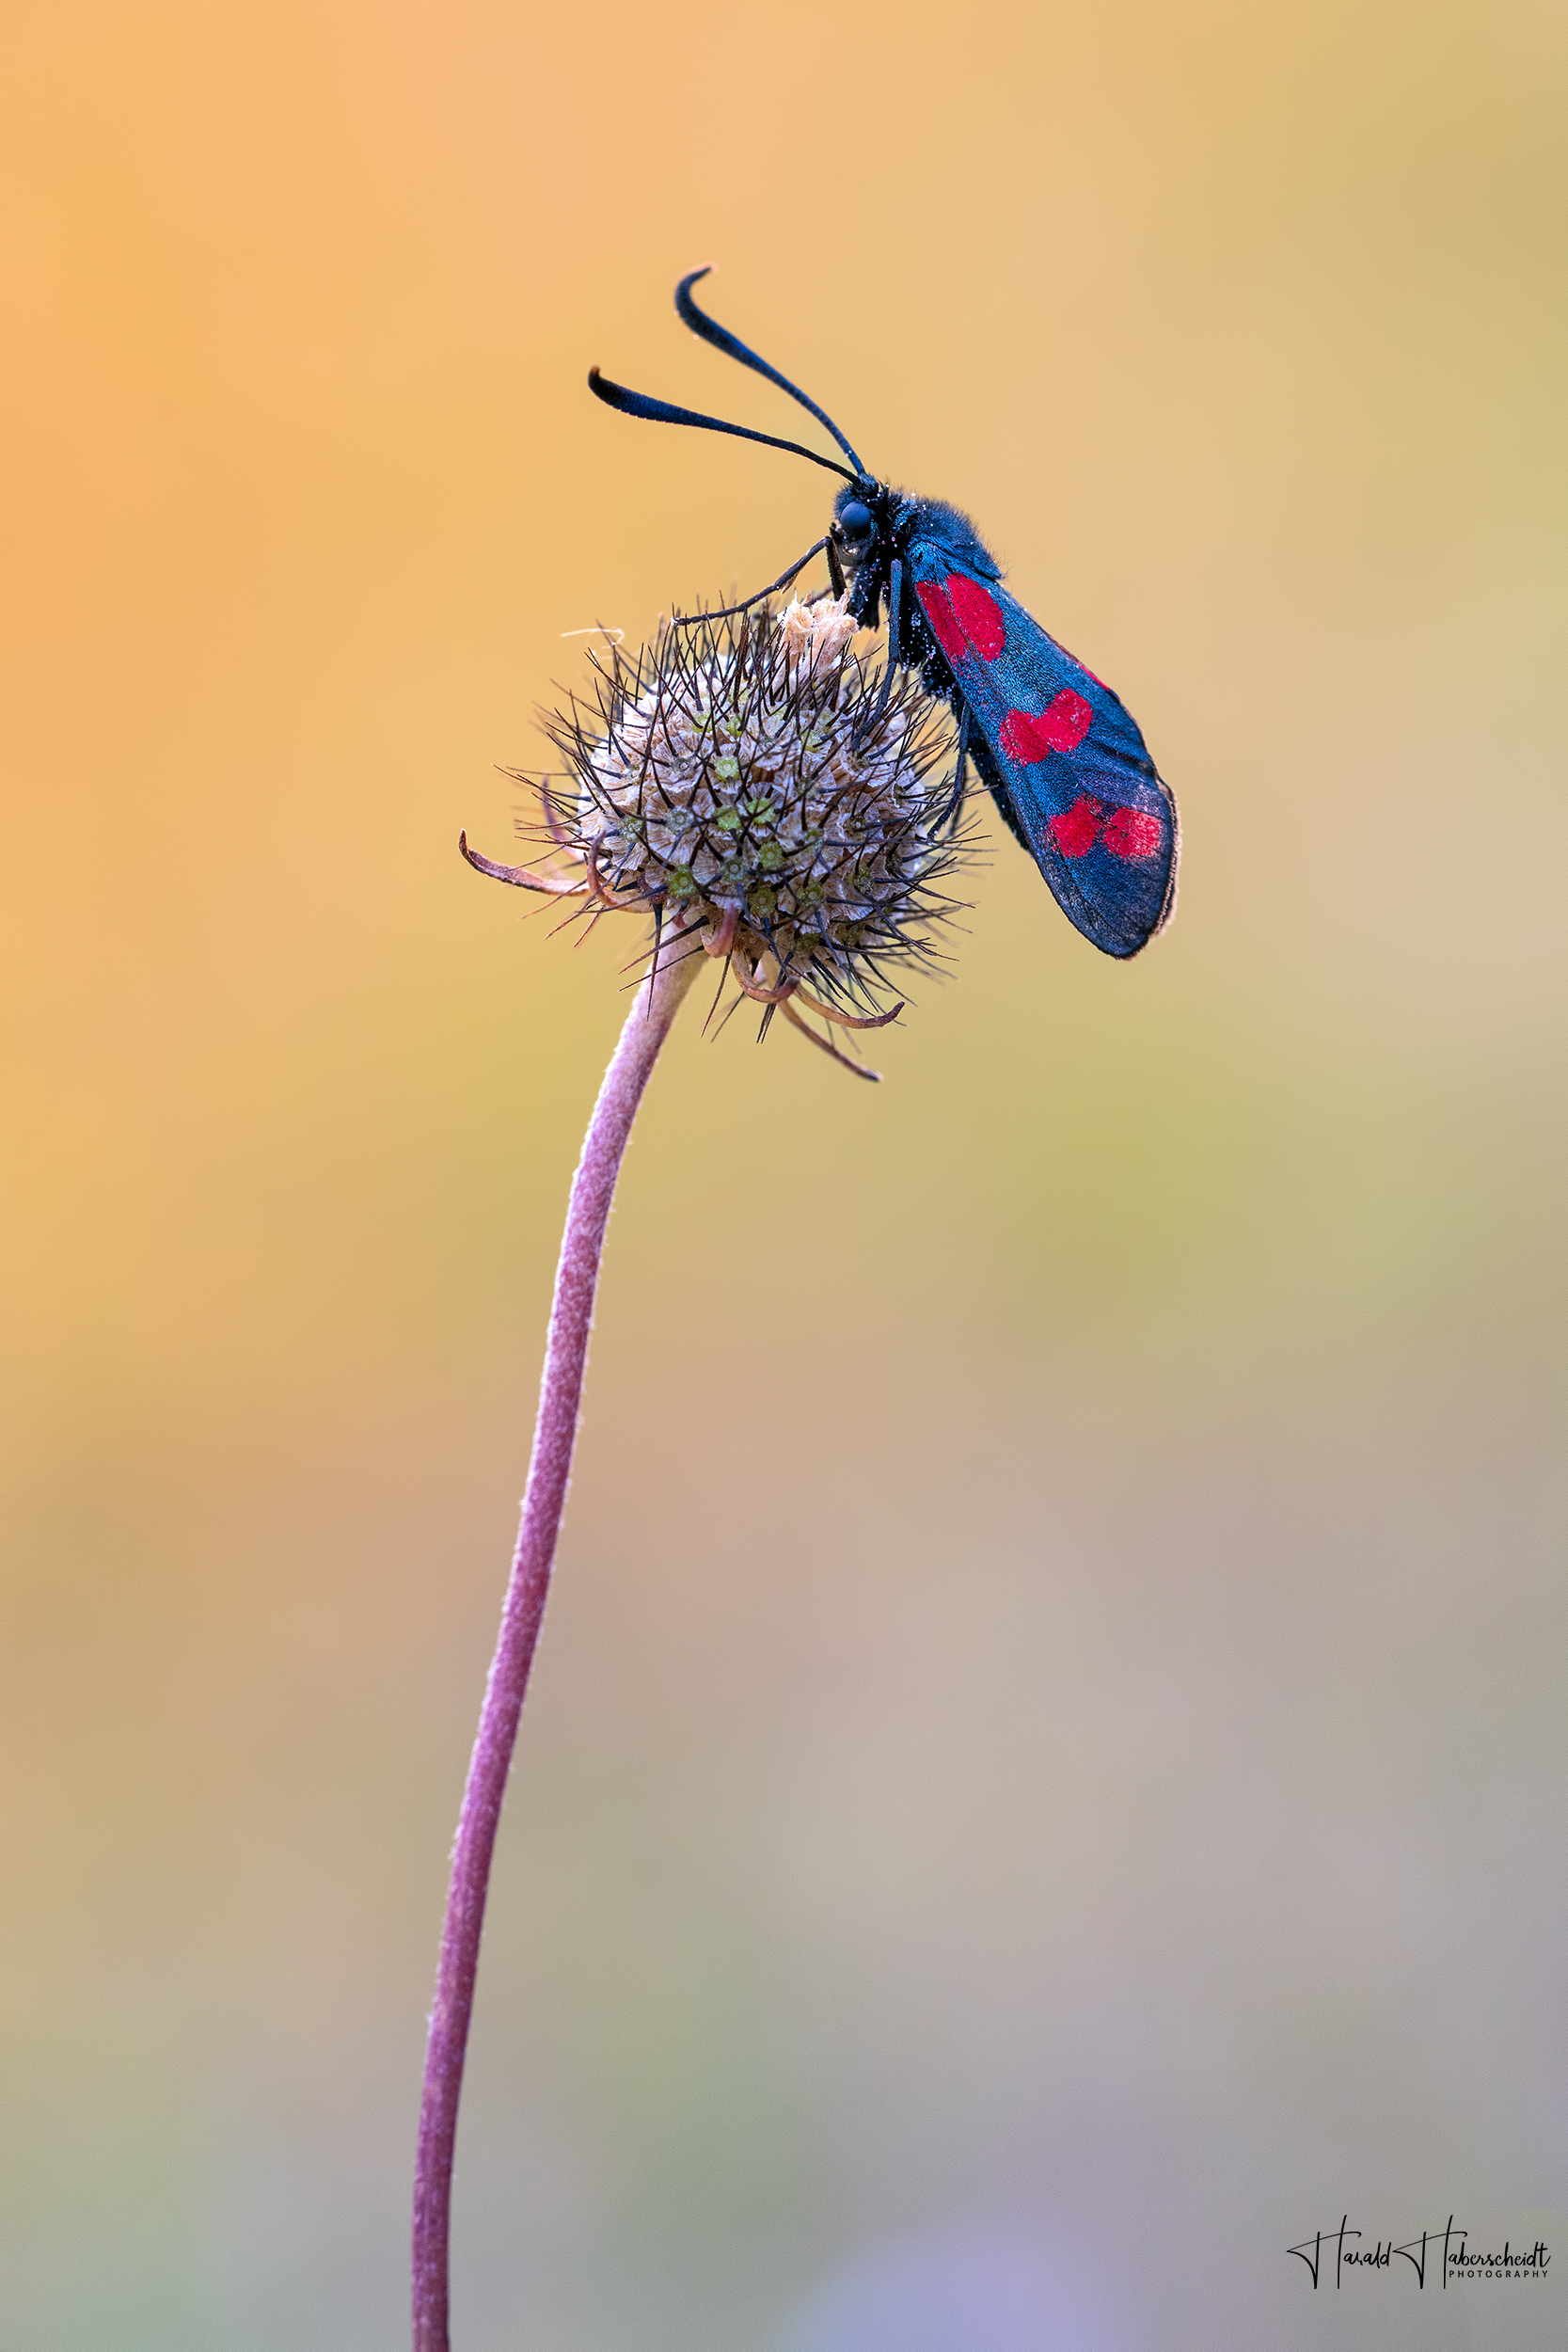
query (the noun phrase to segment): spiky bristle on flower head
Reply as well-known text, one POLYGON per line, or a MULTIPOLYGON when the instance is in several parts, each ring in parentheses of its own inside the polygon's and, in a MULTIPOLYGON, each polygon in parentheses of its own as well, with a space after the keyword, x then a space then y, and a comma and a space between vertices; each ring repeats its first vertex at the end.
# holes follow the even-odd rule
POLYGON ((951 825, 953 731, 946 714, 903 672, 881 700, 882 676, 850 649, 856 626, 842 603, 795 601, 780 614, 764 606, 727 621, 670 622, 640 654, 594 653, 594 697, 546 717, 546 730, 568 764, 568 786, 544 785, 550 840, 586 866, 585 908, 646 909, 660 925, 729 958, 745 993, 781 1003, 813 987, 831 1019, 857 1027, 894 971, 937 958, 932 930, 957 908, 938 886, 965 854, 962 835, 951 825))

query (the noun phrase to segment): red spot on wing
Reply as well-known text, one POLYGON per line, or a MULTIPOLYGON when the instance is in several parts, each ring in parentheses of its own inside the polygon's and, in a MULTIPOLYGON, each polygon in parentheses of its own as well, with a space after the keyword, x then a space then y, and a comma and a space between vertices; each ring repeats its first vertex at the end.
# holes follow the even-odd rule
POLYGON ((1164 826, 1156 816, 1130 807, 1116 807, 1106 820, 1102 836, 1104 848, 1122 859, 1147 858, 1157 853, 1164 840, 1164 826))
POLYGON ((1005 716, 999 734, 1000 745, 1005 755, 1022 764, 1027 765, 1043 757, 1048 747, 1037 743, 1036 738, 1037 720, 1034 715, 1020 709, 1012 709, 1005 716))
POLYGON ((1016 708, 1008 712, 1004 720, 999 738, 1004 753, 1024 764, 1037 763, 1053 752, 1066 754, 1075 750, 1091 728, 1093 714, 1090 705, 1070 689, 1063 689, 1042 713, 1037 714, 1016 708))
POLYGON ((1071 808, 1050 818, 1046 827, 1056 848, 1065 858, 1073 859, 1084 857, 1094 847, 1104 805, 1088 795, 1080 795, 1071 808))
POLYGON ((1004 616, 999 603, 981 585, 961 573, 952 573, 943 583, 962 629, 983 660, 993 660, 1003 653, 1006 638, 1004 616))
POLYGON ((1070 689, 1064 689, 1054 697, 1037 725, 1041 736, 1051 750, 1065 754, 1076 749, 1089 731, 1093 718, 1092 708, 1088 702, 1070 689))
POLYGON ((956 669, 967 651, 966 641, 948 598, 942 586, 924 580, 916 583, 916 592, 942 651, 956 669))

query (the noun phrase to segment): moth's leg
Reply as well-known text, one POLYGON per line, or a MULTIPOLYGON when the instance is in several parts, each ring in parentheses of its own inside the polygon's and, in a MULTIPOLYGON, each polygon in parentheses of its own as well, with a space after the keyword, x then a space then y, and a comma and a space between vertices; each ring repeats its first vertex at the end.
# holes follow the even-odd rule
POLYGON ((886 663, 876 703, 858 732, 863 740, 879 726, 885 713, 900 655, 900 620, 902 572, 901 560, 895 556, 891 564, 889 590, 888 649, 886 663))
POLYGON ((824 538, 816 543, 776 580, 751 597, 736 605, 676 617, 673 626, 677 628, 696 628, 720 618, 733 617, 751 612, 755 605, 780 589, 789 584, 816 554, 832 548, 831 540, 824 538))
POLYGON ((826 554, 834 597, 839 600, 843 599, 847 592, 847 585, 842 565, 835 544, 830 535, 826 547, 826 554))
POLYGON ((957 822, 963 803, 972 712, 966 700, 963 704, 958 733, 956 769, 951 798, 940 816, 935 820, 934 830, 940 832, 957 822))

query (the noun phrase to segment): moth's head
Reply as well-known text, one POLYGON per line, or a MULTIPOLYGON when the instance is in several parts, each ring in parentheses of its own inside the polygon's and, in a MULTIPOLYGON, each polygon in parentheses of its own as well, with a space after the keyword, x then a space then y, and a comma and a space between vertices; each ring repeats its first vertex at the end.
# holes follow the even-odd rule
POLYGON ((866 481, 848 484, 836 497, 830 536, 847 580, 852 583, 863 565, 874 555, 883 519, 881 485, 866 481))

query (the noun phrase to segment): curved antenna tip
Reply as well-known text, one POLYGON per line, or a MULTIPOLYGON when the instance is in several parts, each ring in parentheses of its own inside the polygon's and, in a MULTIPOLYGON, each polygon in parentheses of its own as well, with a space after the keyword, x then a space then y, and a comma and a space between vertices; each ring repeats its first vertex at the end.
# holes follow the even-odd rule
POLYGON ((674 300, 678 315, 689 329, 738 363, 766 377, 813 415, 837 443, 855 469, 855 479, 864 479, 866 470, 856 451, 826 412, 795 384, 697 305, 689 290, 709 273, 711 264, 689 273, 676 287, 674 300))

